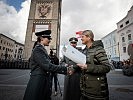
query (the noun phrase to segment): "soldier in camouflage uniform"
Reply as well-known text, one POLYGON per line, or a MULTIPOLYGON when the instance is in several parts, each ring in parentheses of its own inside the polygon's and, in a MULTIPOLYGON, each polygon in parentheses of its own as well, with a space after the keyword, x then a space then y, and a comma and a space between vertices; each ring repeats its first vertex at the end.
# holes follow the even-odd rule
POLYGON ((92 31, 90 30, 84 30, 81 36, 82 44, 85 44, 86 46, 83 52, 86 56, 86 64, 77 64, 82 70, 82 72, 80 82, 81 96, 81 100, 109 100, 109 96, 108 85, 106 75, 110 70, 110 65, 105 52, 102 41, 101 40, 95 41, 93 40, 94 36, 92 31))

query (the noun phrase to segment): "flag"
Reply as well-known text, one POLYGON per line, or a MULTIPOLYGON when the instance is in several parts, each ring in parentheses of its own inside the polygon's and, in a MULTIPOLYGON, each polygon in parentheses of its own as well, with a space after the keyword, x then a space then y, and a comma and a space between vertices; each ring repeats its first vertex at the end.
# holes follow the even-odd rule
POLYGON ((81 38, 81 35, 83 31, 80 31, 76 32, 76 38, 81 38))

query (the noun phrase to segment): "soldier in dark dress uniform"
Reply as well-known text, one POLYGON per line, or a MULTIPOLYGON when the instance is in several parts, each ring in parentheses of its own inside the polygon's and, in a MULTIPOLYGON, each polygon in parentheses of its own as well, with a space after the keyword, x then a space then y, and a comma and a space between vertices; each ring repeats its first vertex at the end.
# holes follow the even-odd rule
MULTIPOLYGON (((76 73, 75 71, 71 76, 66 75, 64 81, 64 87, 63 96, 63 100, 80 100, 80 69, 76 69, 76 73)), ((64 62, 68 64, 69 65, 74 65, 75 68, 77 66, 76 63, 64 56, 61 62, 59 63, 64 63, 64 62)), ((78 40, 77 38, 73 37, 69 39, 70 45, 71 45, 76 48, 78 40)))
POLYGON ((24 96, 23 100, 51 100, 51 83, 50 85, 51 80, 50 76, 50 72, 54 72, 62 74, 66 74, 72 71, 69 71, 69 67, 68 67, 61 65, 56 65, 51 63, 47 52, 45 48, 45 46, 49 46, 49 44, 51 40, 51 35, 50 37, 51 31, 52 30, 47 30, 43 31, 35 33, 35 34, 37 37, 37 42, 38 42, 34 49, 33 48, 32 53, 30 59, 30 63, 31 73, 29 82, 28 82, 26 90, 24 96))

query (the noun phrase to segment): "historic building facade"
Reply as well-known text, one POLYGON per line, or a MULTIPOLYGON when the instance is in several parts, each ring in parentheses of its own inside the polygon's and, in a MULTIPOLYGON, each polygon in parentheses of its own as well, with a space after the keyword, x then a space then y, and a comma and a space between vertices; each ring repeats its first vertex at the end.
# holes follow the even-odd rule
POLYGON ((30 57, 33 45, 36 40, 35 32, 41 31, 49 29, 53 30, 52 31, 52 40, 49 47, 46 47, 47 51, 49 52, 50 49, 54 49, 55 51, 53 52, 56 52, 57 56, 59 56, 59 52, 60 38, 60 31, 61 15, 61 6, 62 0, 31 0, 30 10, 29 15, 27 26, 27 28, 25 40, 24 55, 24 59, 29 59, 29 57, 30 57))
POLYGON ((24 44, 23 44, 16 42, 15 42, 14 55, 14 59, 17 60, 23 60, 24 48, 24 44))
POLYGON ((131 9, 130 9, 125 17, 117 23, 117 33, 119 36, 119 41, 120 55, 120 59, 121 61, 126 60, 130 58, 132 58, 133 60, 133 7, 132 5, 131 9))
POLYGON ((107 58, 108 56, 109 61, 114 60, 115 61, 119 61, 120 59, 120 55, 119 42, 117 32, 117 30, 115 30, 109 33, 109 34, 102 38, 102 39, 106 53, 107 53, 107 58))
POLYGON ((23 59, 23 57, 24 45, 20 43, 19 43, 14 40, 3 34, 0 34, 0 59, 7 60, 18 60, 23 59))
POLYGON ((104 37, 103 36, 102 40, 104 44, 105 49, 109 60, 121 61, 129 59, 133 59, 133 6, 132 6, 125 17, 117 23, 117 29, 108 34, 104 37))

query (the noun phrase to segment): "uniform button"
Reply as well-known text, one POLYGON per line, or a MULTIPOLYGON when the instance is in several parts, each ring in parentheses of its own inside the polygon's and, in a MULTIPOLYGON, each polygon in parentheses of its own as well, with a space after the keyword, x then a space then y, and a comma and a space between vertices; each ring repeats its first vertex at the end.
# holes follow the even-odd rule
POLYGON ((100 78, 97 78, 98 81, 100 78))

